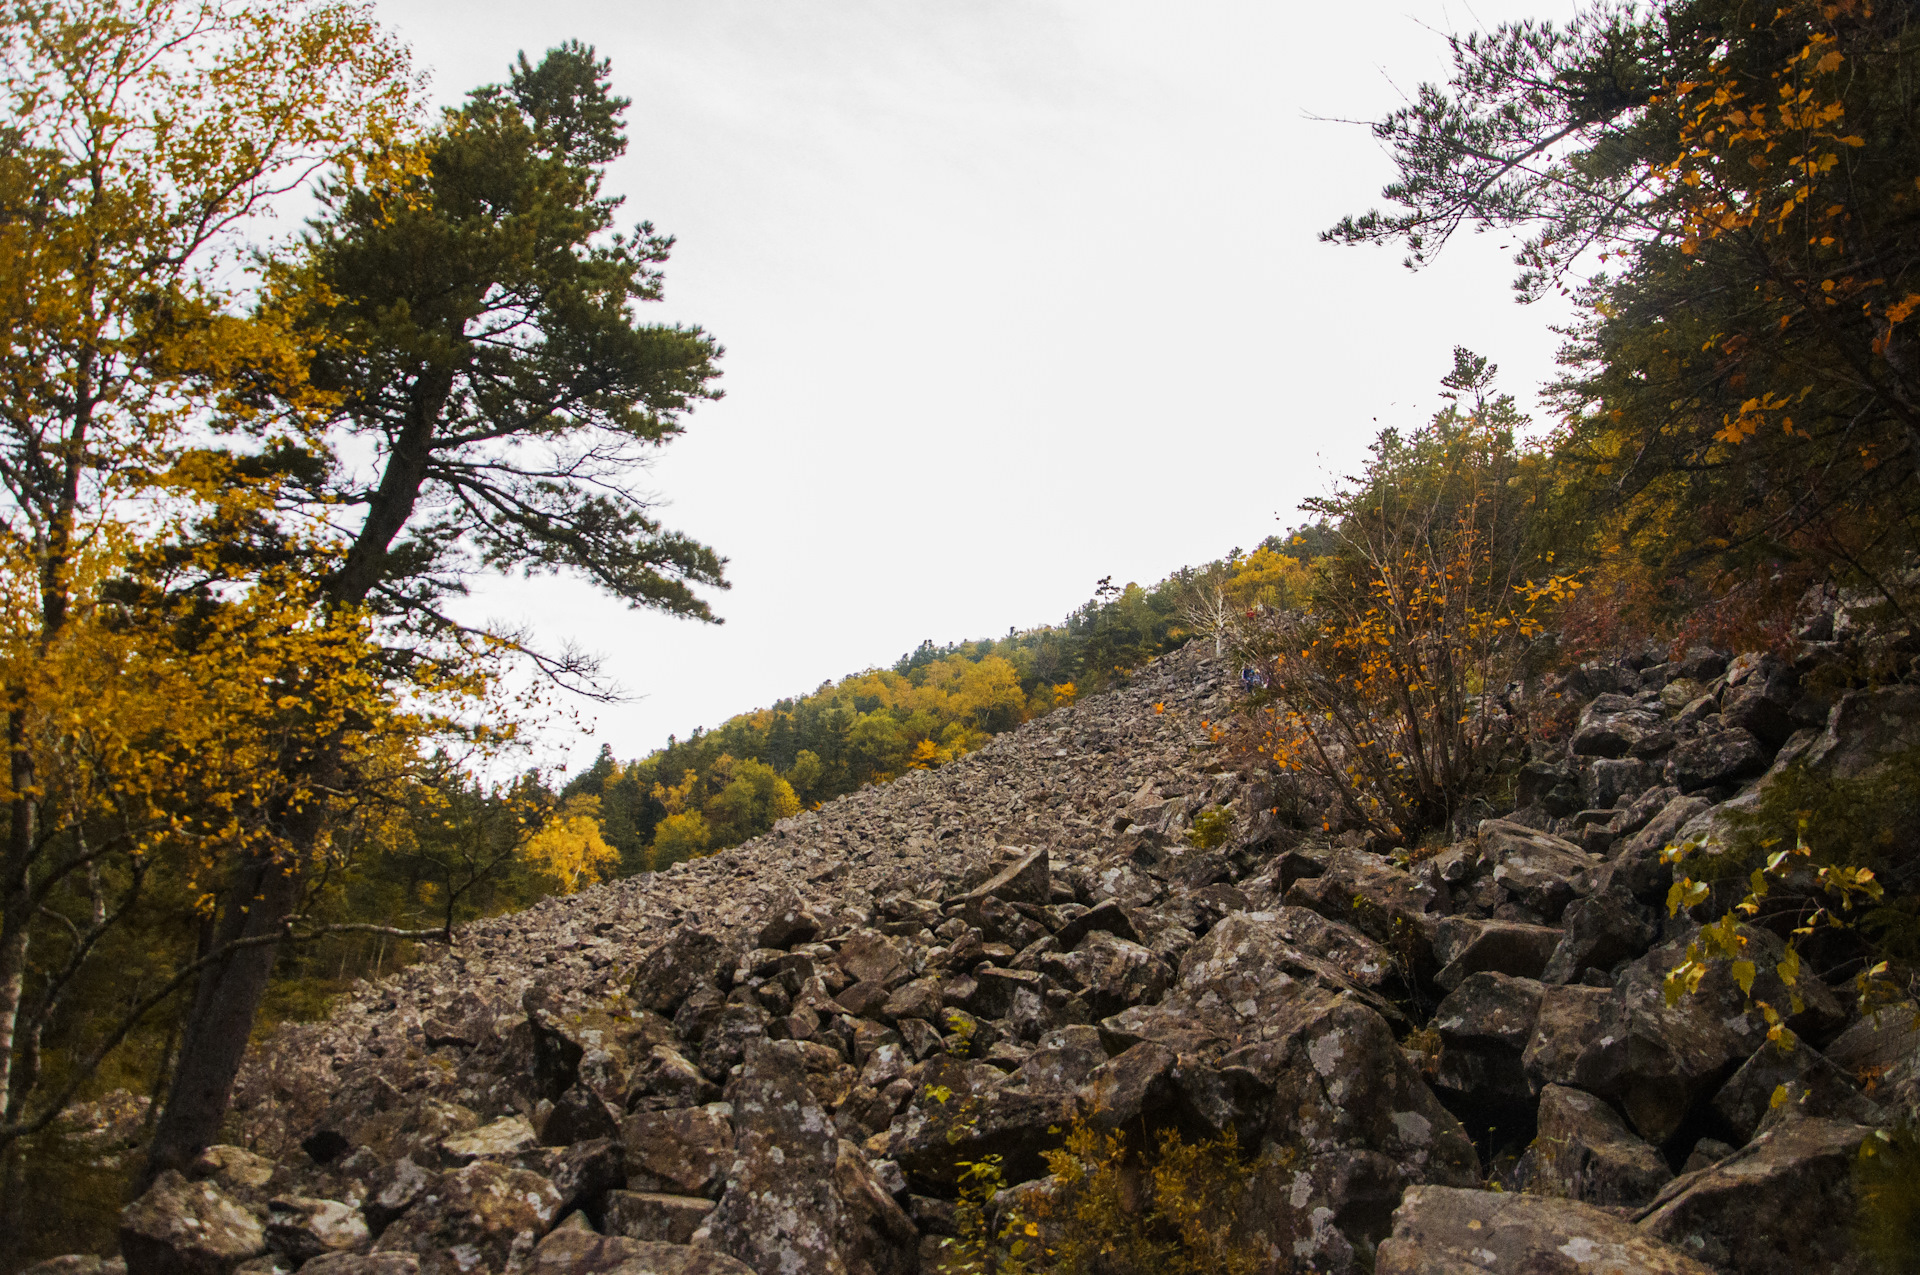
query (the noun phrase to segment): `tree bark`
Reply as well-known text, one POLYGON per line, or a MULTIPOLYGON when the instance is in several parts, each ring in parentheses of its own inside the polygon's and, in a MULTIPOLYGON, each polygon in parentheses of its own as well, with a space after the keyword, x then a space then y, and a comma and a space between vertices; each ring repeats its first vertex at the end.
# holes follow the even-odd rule
POLYGON ((33 762, 25 738, 22 705, 24 693, 15 694, 8 717, 7 734, 12 799, 7 834, 4 883, 0 883, 0 1124, 14 1115, 13 1068, 20 1010, 24 999, 29 930, 33 915, 31 895, 35 814, 30 793, 34 778, 33 762))
MULTIPOLYGON (((173 1083, 135 1190, 144 1190, 164 1169, 186 1170, 206 1147, 217 1141, 258 1010, 270 979, 280 945, 267 942, 237 949, 210 965, 198 981, 176 1064, 173 1083)), ((240 864, 213 939, 215 949, 244 939, 267 938, 283 930, 299 902, 302 881, 297 860, 265 851, 240 864)), ((296 844, 307 844, 311 837, 292 837, 296 844)), ((318 822, 318 811, 302 812, 318 822)))
MULTIPOLYGON (((271 940, 240 949, 209 966, 200 979, 187 1018, 171 1089, 135 1190, 143 1192, 162 1171, 170 1168, 184 1172, 218 1137, 261 1001, 268 987, 280 944, 271 940)), ((274 840, 278 852, 262 852, 239 865, 213 940, 214 950, 244 939, 269 939, 284 932, 299 903, 305 865, 318 853, 327 832, 323 792, 336 784, 316 784, 304 807, 279 822, 274 840)), ((438 384, 395 443, 369 513, 340 573, 328 582, 326 591, 332 604, 351 606, 362 603, 380 578, 388 549, 410 517, 423 484, 439 409, 448 389, 438 384)), ((341 758, 337 739, 319 745, 299 766, 307 778, 339 771, 341 758)))

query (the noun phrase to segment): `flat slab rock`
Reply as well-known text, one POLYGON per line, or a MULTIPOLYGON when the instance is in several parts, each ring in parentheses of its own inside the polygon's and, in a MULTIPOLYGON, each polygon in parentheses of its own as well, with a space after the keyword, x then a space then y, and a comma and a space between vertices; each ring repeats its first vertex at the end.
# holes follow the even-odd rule
POLYGON ((1636 1219, 1639 1226, 1721 1269, 1743 1275, 1798 1275, 1805 1272, 1848 1272, 1857 1270, 1851 1226, 1856 1212, 1852 1173, 1855 1154, 1872 1129, 1843 1121, 1807 1118, 1791 1120, 1716 1163, 1674 1180, 1636 1219))
POLYGON ((1573 1201, 1518 1194, 1433 1186, 1410 1187, 1394 1214, 1392 1235, 1378 1247, 1374 1275, 1641 1275, 1719 1275, 1711 1268, 1603 1209, 1573 1201))

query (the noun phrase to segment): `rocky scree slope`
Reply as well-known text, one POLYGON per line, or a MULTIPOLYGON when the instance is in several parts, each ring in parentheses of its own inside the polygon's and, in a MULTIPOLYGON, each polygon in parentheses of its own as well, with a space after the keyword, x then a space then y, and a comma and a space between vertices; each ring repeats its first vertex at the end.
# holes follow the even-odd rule
POLYGON ((1666 843, 1709 832, 1792 763, 1857 774, 1920 737, 1920 687, 1901 685, 1815 701, 1790 664, 1703 650, 1582 667, 1547 692, 1584 703, 1570 737, 1524 769, 1514 810, 1409 867, 1362 849, 1358 835, 1309 838, 1278 823, 1297 798, 1229 767, 1205 723, 1228 710, 1230 673, 1191 648, 1151 664, 1127 688, 1052 714, 951 765, 845 798, 733 850, 467 927, 453 951, 353 993, 322 1023, 285 1027, 249 1060, 228 1145, 210 1149, 191 1177, 169 1173, 122 1217, 127 1270, 397 1275, 518 1271, 898 1275, 938 1270, 956 1222, 957 1165, 999 1155, 1013 1203, 1050 1192, 1041 1157, 1067 1123, 1236 1137, 1253 1156, 1230 1237, 1264 1271, 1786 1272, 1875 1270, 1852 1245, 1852 1159, 1863 1140, 1920 1106, 1920 1043, 1909 1011, 1859 1020, 1843 992, 1812 985, 1791 1024, 1805 1043, 1783 1055, 1726 974, 1669 1008, 1660 989, 1696 924, 1666 915, 1666 843), (1182 834, 1209 807, 1232 816, 1226 843, 1199 850, 1182 834))

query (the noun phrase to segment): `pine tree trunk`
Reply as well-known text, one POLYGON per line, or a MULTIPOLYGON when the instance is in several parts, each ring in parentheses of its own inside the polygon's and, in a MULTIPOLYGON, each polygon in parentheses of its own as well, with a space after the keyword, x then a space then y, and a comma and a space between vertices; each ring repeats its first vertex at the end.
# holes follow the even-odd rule
POLYGON ((244 940, 265 940, 236 950, 208 966, 200 977, 185 1029, 165 1109, 158 1123, 138 1188, 143 1189, 164 1169, 186 1170, 205 1148, 217 1141, 257 1012, 269 982, 278 951, 277 937, 299 903, 301 892, 300 854, 319 832, 317 811, 310 827, 290 839, 300 848, 288 855, 254 855, 239 866, 215 934, 213 951, 244 940))

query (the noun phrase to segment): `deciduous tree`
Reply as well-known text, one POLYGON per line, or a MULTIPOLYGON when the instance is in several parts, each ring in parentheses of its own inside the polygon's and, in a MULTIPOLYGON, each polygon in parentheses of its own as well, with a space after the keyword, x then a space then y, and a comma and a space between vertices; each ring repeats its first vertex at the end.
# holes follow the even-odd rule
MULTIPOLYGON (((279 313, 244 311, 246 237, 277 197, 329 164, 357 172, 407 124, 412 96, 405 55, 354 5, 298 1, 268 6, 205 0, 16 0, 0 6, 0 409, 0 566, 9 603, 0 696, 8 730, 7 825, 0 905, 0 1145, 51 1120, 75 1084, 40 1093, 39 1040, 70 986, 157 875, 204 884, 206 858, 238 852, 254 833, 251 797, 277 788, 258 769, 263 745, 260 691, 208 673, 244 678, 265 653, 330 677, 358 632, 349 621, 335 637, 313 641, 302 580, 285 578, 194 617, 201 641, 113 617, 101 590, 105 578, 137 557, 133 525, 160 529, 204 492, 205 469, 181 464, 184 444, 216 414, 271 435, 303 433, 316 401, 306 381, 303 343, 279 313), (255 641, 254 649, 215 654, 207 641, 255 641), (192 861, 161 861, 186 845, 192 861)), ((138 1016, 115 1020, 72 1062, 80 1079, 138 1016)))

